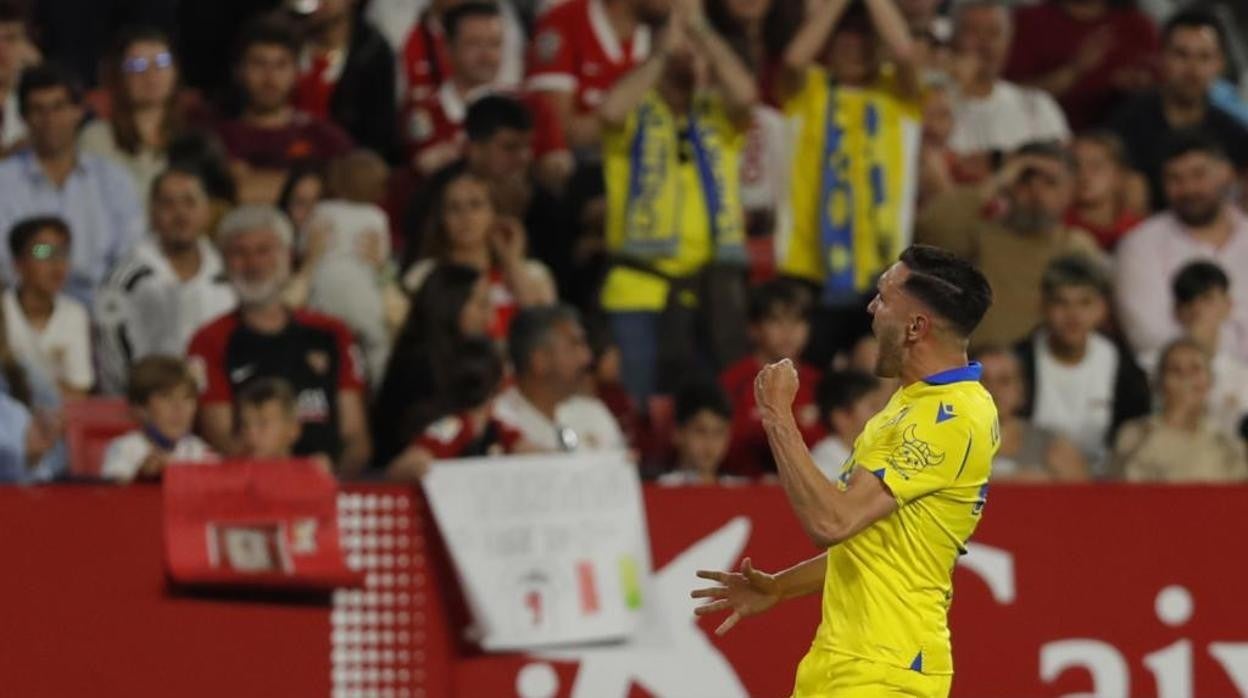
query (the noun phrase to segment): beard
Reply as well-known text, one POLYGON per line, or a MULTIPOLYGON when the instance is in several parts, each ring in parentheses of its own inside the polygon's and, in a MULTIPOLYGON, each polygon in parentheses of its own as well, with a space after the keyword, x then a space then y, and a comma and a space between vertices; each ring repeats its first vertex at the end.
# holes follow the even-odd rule
POLYGON ((1222 210, 1222 199, 1199 199, 1192 198, 1184 200, 1180 199, 1171 203, 1171 208, 1177 218, 1185 225, 1189 227, 1204 227, 1216 221, 1222 210))
POLYGON ((1042 209, 1031 207, 1020 207, 1012 205, 1002 222, 1009 229, 1026 234, 1038 234, 1048 232, 1057 226, 1060 222, 1057 217, 1042 209))
POLYGON ((878 344, 878 352, 873 372, 878 378, 895 378, 900 376, 902 361, 901 331, 888 328, 878 328, 875 332, 878 344))
POLYGON ((253 281, 237 277, 231 279, 231 284, 237 295, 241 306, 254 308, 266 306, 278 301, 285 286, 286 279, 282 277, 274 278, 258 281, 253 281))

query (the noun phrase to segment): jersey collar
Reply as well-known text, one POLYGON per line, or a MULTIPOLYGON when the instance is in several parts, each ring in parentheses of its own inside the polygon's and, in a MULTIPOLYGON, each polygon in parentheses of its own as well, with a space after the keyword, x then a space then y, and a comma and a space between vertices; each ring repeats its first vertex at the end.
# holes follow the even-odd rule
POLYGON ((931 375, 923 379, 923 382, 929 385, 940 386, 966 381, 978 381, 982 373, 982 365, 978 362, 971 362, 965 366, 954 368, 931 375))

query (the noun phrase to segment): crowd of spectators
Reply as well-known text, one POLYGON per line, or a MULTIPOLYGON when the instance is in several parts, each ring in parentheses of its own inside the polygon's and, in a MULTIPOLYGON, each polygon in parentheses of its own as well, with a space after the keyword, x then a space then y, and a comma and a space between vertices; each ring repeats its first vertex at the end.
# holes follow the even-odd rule
POLYGON ((36 483, 68 478, 67 404, 123 396, 138 427, 107 447, 99 472, 112 481, 156 479, 167 465, 235 458, 308 457, 340 477, 419 481, 433 461, 516 453, 626 451, 645 477, 670 485, 768 481, 776 472, 754 402, 753 378, 764 364, 786 358, 800 363, 796 417, 818 466, 833 479, 897 383, 877 376, 869 307, 879 275, 913 242, 943 247, 976 263, 991 282, 996 300, 968 347, 1000 412, 997 481, 1248 481, 1248 93, 1235 87, 1248 29, 1239 3, 1106 0, 345 0, 0 1, 0 456, 0 482, 36 483))

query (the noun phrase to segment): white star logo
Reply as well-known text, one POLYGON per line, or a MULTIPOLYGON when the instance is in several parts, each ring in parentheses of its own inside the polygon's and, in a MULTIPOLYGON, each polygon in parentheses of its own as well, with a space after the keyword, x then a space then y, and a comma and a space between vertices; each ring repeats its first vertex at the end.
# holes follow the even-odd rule
MULTIPOLYGON (((691 546, 656 573, 648 589, 649 597, 636 635, 627 642, 534 652, 530 656, 539 659, 579 663, 579 670, 571 694, 572 698, 626 698, 634 681, 656 696, 679 696, 691 698, 746 698, 748 694, 732 667, 697 624, 693 611, 699 602, 688 595, 690 581, 698 569, 730 569, 739 558, 750 534, 750 520, 744 516, 737 516, 713 533, 691 546)), ((558 679, 550 665, 539 663, 524 667, 517 678, 517 690, 521 698, 550 698, 558 692, 558 679)))

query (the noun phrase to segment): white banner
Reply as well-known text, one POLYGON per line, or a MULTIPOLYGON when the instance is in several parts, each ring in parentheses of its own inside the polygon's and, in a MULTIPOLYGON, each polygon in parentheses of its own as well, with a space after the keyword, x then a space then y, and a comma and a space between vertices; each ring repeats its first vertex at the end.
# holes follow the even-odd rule
POLYGON ((635 467, 623 452, 610 454, 522 456, 436 462, 422 483, 440 530, 444 537, 486 650, 510 650, 627 638, 637 629, 650 580, 651 565, 640 483, 635 467))

